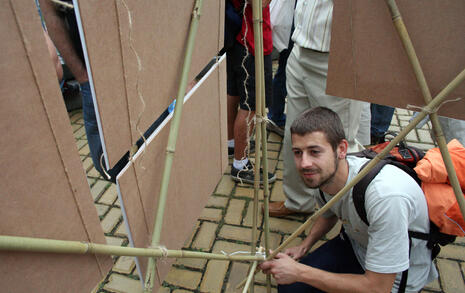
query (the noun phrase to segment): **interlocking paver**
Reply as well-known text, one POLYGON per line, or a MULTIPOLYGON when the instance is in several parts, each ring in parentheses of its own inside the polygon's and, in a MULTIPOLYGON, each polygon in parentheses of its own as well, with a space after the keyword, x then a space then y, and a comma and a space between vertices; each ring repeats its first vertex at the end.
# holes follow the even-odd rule
POLYGON ((113 267, 113 271, 114 271, 125 274, 130 274, 134 268, 135 266, 135 259, 134 257, 126 256, 120 256, 113 267))
POLYGON ((203 273, 189 270, 174 268, 172 268, 165 279, 165 282, 174 285, 190 289, 196 289, 201 280, 202 274, 203 273))
POLYGON ((231 177, 227 175, 223 175, 219 183, 215 192, 217 194, 226 195, 230 195, 234 186, 234 182, 231 178, 231 177))
POLYGON ((457 245, 451 244, 441 248, 441 253, 440 251, 439 257, 458 260, 465 261, 465 247, 457 245))
POLYGON ((199 219, 213 221, 217 222, 221 220, 223 211, 221 209, 209 208, 204 208, 201 215, 200 215, 199 219))
POLYGON ((242 215, 246 202, 243 200, 235 199, 231 199, 231 200, 227 209, 225 220, 226 223, 230 224, 241 225, 242 215))
POLYGON ((245 242, 249 242, 250 244, 251 240, 252 230, 248 228, 239 227, 235 226, 227 225, 223 225, 220 231, 218 236, 222 237, 221 238, 239 241, 245 242))
MULTIPOLYGON (((255 192, 251 185, 244 185, 240 187, 236 187, 236 189, 234 195, 236 197, 247 197, 253 199, 254 197, 254 192, 255 192)), ((261 188, 258 193, 258 195, 259 199, 263 198, 263 191, 261 188)))
POLYGON ((272 188, 270 197, 270 201, 283 201, 286 199, 285 195, 283 191, 283 181, 275 181, 272 188))
POLYGON ((229 198, 213 195, 211 195, 206 205, 208 207, 224 207, 227 205, 228 199, 229 198))
POLYGON ((192 246, 193 246, 193 248, 209 250, 215 239, 216 234, 217 224, 212 223, 208 222, 203 222, 197 235, 192 246))
POLYGON ((111 184, 104 192, 98 201, 98 202, 102 204, 111 205, 115 202, 118 195, 117 192, 117 188, 115 184, 111 184))
POLYGON ((440 281, 443 289, 445 293, 465 292, 465 286, 463 276, 462 272, 461 274, 459 263, 455 261, 443 259, 437 259, 437 265, 440 271, 440 281))
POLYGON ((121 210, 117 208, 112 208, 107 214, 101 222, 102 228, 104 232, 105 233, 109 233, 112 231, 119 221, 121 216, 121 210))
POLYGON ((94 200, 98 197, 105 191, 109 184, 109 182, 102 180, 98 180, 91 188, 91 192, 94 199, 94 200))
POLYGON ((109 279, 109 282, 103 288, 111 292, 120 293, 140 293, 142 290, 142 285, 140 280, 135 280, 128 277, 117 274, 112 274, 109 279))
MULTIPOLYGON (((246 215, 243 221, 243 226, 252 227, 253 223, 253 202, 251 201, 248 206, 246 215)), ((261 204, 259 204, 258 211, 258 217, 257 222, 259 226, 262 222, 263 217, 263 213, 261 211, 261 204)))
POLYGON ((207 262, 207 260, 205 259, 186 258, 185 258, 182 258, 177 260, 176 264, 182 265, 190 268, 199 269, 204 269, 207 262))
POLYGON ((201 292, 221 292, 221 287, 222 289, 224 277, 228 269, 229 261, 210 260, 207 265, 207 267, 200 288, 201 292))

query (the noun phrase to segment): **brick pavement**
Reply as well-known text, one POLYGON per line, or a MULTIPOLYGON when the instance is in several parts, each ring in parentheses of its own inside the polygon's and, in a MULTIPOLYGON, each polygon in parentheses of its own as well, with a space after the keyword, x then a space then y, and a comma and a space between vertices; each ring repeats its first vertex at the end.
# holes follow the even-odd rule
MULTIPOLYGON (((229 252, 249 250, 252 221, 252 212, 253 188, 248 185, 237 184, 229 178, 229 168, 221 179, 199 218, 191 235, 187 235, 184 249, 214 252, 229 252)), ((179 259, 175 263, 159 291, 176 293, 187 292, 234 292, 235 285, 245 277, 249 266, 245 263, 195 259, 179 259)), ((70 112, 70 117, 77 145, 89 183, 96 208, 108 243, 112 245, 128 246, 128 240, 117 196, 115 185, 103 180, 93 166, 86 140, 81 111, 70 112)), ((453 244, 443 248, 435 263, 439 272, 439 279, 427 285, 422 292, 443 292, 448 293, 465 292, 465 238, 460 238, 453 244)), ((106 278, 96 286, 95 292, 141 292, 141 286, 133 257, 114 257, 114 266, 106 278)), ((275 172, 277 180, 271 187, 270 199, 274 201, 283 200, 282 185, 282 175, 281 138, 273 133, 268 135, 268 155, 271 172, 275 172)), ((270 245, 275 248, 283 241, 305 220, 304 216, 290 216, 285 218, 270 218, 270 245)), ((430 134, 431 127, 429 123, 421 129, 416 129, 406 137, 408 143, 426 150, 435 146, 430 134)), ((389 130, 398 131, 407 124, 412 114, 409 110, 397 109, 389 130)), ((265 292, 265 276, 259 273, 255 282, 255 292, 265 292)), ((258 234, 260 240, 264 237, 261 227, 258 234)), ((273 288, 272 292, 276 292, 276 283, 272 281, 273 288)), ((264 224, 260 215, 259 224, 264 224)), ((305 235, 301 236, 295 243, 301 240, 305 235)))

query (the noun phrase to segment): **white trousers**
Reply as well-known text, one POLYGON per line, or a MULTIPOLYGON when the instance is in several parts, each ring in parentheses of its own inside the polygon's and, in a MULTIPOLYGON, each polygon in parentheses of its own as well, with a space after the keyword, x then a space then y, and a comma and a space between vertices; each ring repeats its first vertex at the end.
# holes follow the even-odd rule
MULTIPOLYGON (((349 152, 358 151, 364 148, 357 142, 356 138, 360 125, 362 108, 369 110, 369 107, 363 107, 364 102, 327 95, 325 94, 329 53, 323 53, 299 47, 295 45, 289 57, 286 68, 287 104, 287 114, 283 150, 284 169, 283 178, 283 190, 286 196, 285 206, 290 209, 302 212, 310 212, 314 211, 316 202, 313 196, 318 196, 318 190, 306 187, 297 171, 293 156, 290 129, 293 121, 304 111, 310 108, 318 106, 323 106, 331 109, 337 113, 341 119, 347 139, 349 143, 349 152)), ((370 119, 366 122, 370 126, 370 119)), ((363 125, 366 130, 367 125, 363 125)))

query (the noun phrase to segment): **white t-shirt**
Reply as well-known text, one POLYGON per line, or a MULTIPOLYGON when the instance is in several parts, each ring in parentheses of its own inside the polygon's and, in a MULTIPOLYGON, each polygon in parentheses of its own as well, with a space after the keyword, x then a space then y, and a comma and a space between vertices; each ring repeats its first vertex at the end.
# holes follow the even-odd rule
MULTIPOLYGON (((325 213, 325 217, 336 215, 341 221, 354 249, 355 254, 364 269, 379 273, 398 273, 392 291, 397 292, 403 270, 409 269, 406 292, 417 292, 430 282, 437 277, 437 272, 431 260, 431 251, 426 246, 426 241, 412 238, 412 246, 409 258, 409 245, 408 230, 427 233, 429 229, 429 220, 426 200, 420 187, 410 176, 395 166, 386 165, 368 186, 365 195, 365 206, 369 227, 361 220, 354 206, 352 194, 352 189, 338 202, 325 213)), ((362 166, 369 159, 348 156, 349 172, 346 184, 356 176, 362 166)), ((331 196, 325 194, 326 200, 330 200, 331 196)), ((323 204, 322 199, 318 197, 319 204, 323 204)))

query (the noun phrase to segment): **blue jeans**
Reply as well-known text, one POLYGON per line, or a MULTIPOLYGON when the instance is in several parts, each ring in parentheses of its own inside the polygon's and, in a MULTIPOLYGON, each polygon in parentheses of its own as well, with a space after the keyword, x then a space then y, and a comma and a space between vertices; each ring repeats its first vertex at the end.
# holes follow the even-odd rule
MULTIPOLYGON (((318 249, 301 259, 300 263, 329 272, 338 273, 364 274, 364 270, 359 263, 353 251, 353 249, 347 237, 343 238, 341 234, 333 239, 328 241, 318 249)), ((278 285, 278 293, 297 293, 320 292, 322 291, 307 284, 298 282, 287 285, 278 285)))
POLYGON ((286 69, 287 61, 293 46, 293 42, 291 40, 288 48, 280 52, 278 62, 278 68, 276 73, 273 79, 272 88, 272 94, 271 105, 269 105, 269 109, 268 118, 276 124, 281 127, 285 127, 286 116, 284 113, 285 104, 285 100, 287 95, 286 84, 286 69))
POLYGON ((80 84, 80 88, 82 99, 82 104, 84 124, 89 147, 92 160, 97 171, 105 178, 106 177, 102 170, 100 162, 100 158, 103 152, 99 134, 98 126, 94 108, 90 86, 89 81, 84 83, 80 84))
POLYGON ((375 104, 372 103, 370 106, 371 112, 371 136, 378 137, 382 137, 388 129, 390 125, 394 111, 393 107, 375 104))

